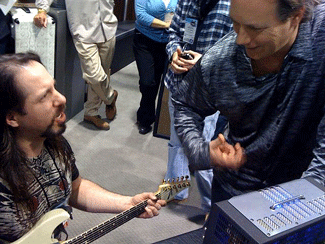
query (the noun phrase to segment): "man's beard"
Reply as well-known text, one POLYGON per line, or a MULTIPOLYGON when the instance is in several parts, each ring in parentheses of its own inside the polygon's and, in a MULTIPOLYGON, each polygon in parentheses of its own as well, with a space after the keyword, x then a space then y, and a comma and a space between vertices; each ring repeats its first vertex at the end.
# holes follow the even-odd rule
POLYGON ((58 129, 56 130, 58 131, 54 131, 53 127, 54 123, 54 119, 52 122, 47 128, 41 135, 42 137, 49 138, 54 138, 61 135, 65 132, 66 128, 66 123, 60 124, 58 129))

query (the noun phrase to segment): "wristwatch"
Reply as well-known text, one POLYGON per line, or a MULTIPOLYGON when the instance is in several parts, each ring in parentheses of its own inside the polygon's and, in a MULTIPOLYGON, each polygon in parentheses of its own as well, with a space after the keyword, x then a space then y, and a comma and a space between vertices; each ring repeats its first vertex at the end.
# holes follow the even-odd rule
POLYGON ((46 15, 47 11, 41 8, 38 8, 38 14, 41 13, 45 13, 46 15))

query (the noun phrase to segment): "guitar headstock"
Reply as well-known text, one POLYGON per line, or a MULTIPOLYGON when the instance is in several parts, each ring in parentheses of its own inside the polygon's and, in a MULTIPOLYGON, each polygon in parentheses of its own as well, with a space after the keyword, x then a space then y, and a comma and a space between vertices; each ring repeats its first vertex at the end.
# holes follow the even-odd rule
POLYGON ((187 179, 190 177, 186 176, 182 176, 182 177, 175 179, 170 180, 166 181, 164 179, 162 183, 159 187, 158 191, 156 192, 156 196, 160 199, 165 200, 168 202, 174 199, 175 195, 176 195, 181 191, 190 187, 191 185, 189 180, 187 179))

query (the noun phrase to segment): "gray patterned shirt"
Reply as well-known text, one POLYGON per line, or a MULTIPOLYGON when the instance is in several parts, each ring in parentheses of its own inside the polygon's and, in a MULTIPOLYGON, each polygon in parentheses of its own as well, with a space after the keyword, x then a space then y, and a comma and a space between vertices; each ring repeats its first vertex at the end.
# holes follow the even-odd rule
POLYGON ((312 176, 323 184, 325 177, 325 118, 324 114, 325 98, 325 3, 316 6, 313 19, 300 25, 298 35, 292 47, 284 61, 280 72, 276 74, 269 74, 258 78, 253 75, 250 60, 246 55, 244 47, 236 45, 236 33, 231 32, 215 44, 190 71, 183 81, 178 84, 177 93, 173 94, 173 100, 175 107, 175 126, 180 137, 190 162, 190 167, 194 169, 205 169, 210 167, 209 143, 202 138, 203 121, 205 116, 212 114, 219 110, 229 121, 229 134, 227 140, 231 143, 239 142, 245 149, 247 156, 247 161, 243 167, 237 171, 227 169, 215 170, 215 179, 230 195, 236 195, 249 191, 280 183, 304 176, 312 176))
POLYGON ((58 157, 55 157, 55 162, 50 155, 47 149, 44 149, 41 154, 37 157, 30 159, 30 167, 35 178, 31 183, 28 190, 30 191, 33 196, 33 201, 35 211, 32 220, 21 205, 17 205, 13 200, 13 196, 11 191, 8 186, 7 182, 0 178, 0 239, 12 242, 26 234, 41 217, 47 212, 59 206, 66 205, 71 193, 71 183, 79 176, 79 172, 75 164, 74 156, 72 155, 71 169, 66 170, 64 165, 60 161, 58 157))

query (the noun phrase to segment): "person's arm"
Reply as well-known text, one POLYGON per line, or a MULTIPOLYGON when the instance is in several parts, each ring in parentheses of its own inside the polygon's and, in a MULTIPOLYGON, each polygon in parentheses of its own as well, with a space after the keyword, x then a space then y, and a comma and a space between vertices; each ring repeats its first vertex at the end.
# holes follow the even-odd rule
MULTIPOLYGON (((209 142, 204 140, 203 135, 204 118, 214 113, 218 110, 215 104, 214 105, 215 100, 213 92, 216 88, 215 83, 211 81, 210 76, 204 77, 202 74, 201 59, 197 63, 189 72, 182 81, 178 85, 178 90, 172 96, 172 101, 175 107, 175 120, 174 124, 187 156, 189 160, 190 168, 193 170, 200 170, 207 169, 212 167, 237 169, 245 163, 246 159, 244 150, 239 144, 231 145, 226 142, 223 136, 220 135, 216 140, 209 142)), ((213 66, 205 69, 209 69, 213 69, 213 66)))
POLYGON ((145 200, 148 199, 148 205, 145 209, 146 211, 138 217, 149 218, 158 215, 160 208, 166 204, 166 202, 161 200, 157 200, 153 193, 144 193, 136 195, 133 197, 120 195, 115 193, 110 192, 96 184, 88 180, 79 177, 73 181, 72 186, 72 192, 71 196, 69 200, 69 204, 73 207, 89 212, 114 213, 118 213, 128 209, 145 200))
POLYGON ((303 173, 302 178, 308 177, 312 177, 320 183, 324 185, 325 185, 325 117, 324 115, 318 127, 318 129, 316 139, 316 146, 313 151, 314 157, 306 171, 303 173))
POLYGON ((182 20, 183 5, 182 1, 178 1, 174 15, 169 30, 168 28, 169 37, 169 41, 166 46, 166 51, 169 59, 171 60, 172 56, 176 52, 177 48, 182 48, 182 39, 184 34, 184 30, 185 24, 182 20))
POLYGON ((171 64, 170 67, 172 71, 176 74, 182 74, 189 71, 195 64, 202 55, 198 53, 193 51, 188 51, 194 58, 191 60, 182 59, 180 55, 182 53, 182 49, 184 45, 183 39, 185 26, 184 19, 187 16, 182 16, 187 12, 184 5, 183 5, 182 1, 178 1, 176 9, 172 22, 168 31, 169 35, 169 41, 166 46, 166 51, 171 64))
POLYGON ((148 13, 146 7, 146 0, 136 0, 135 3, 135 12, 137 21, 142 25, 146 26, 150 26, 154 28, 169 28, 170 24, 170 21, 167 22, 160 20, 149 14, 148 13))
POLYGON ((154 18, 150 26, 154 28, 165 28, 165 29, 169 28, 171 21, 166 22, 158 19, 156 18, 154 18))
POLYGON ((34 24, 39 27, 42 28, 42 27, 46 28, 47 26, 47 12, 49 12, 50 6, 52 4, 53 0, 36 0, 35 3, 36 6, 38 10, 38 14, 34 16, 34 24))
POLYGON ((178 83, 177 91, 172 94, 172 99, 175 109, 174 115, 175 119, 174 124, 176 130, 184 149, 185 153, 189 160, 190 168, 194 170, 201 170, 211 168, 211 165, 209 151, 209 142, 205 141, 203 137, 204 118, 209 115, 217 111, 214 107, 207 99, 209 97, 207 87, 203 85, 203 78, 201 72, 201 59, 197 63, 188 73, 181 82, 178 83))

